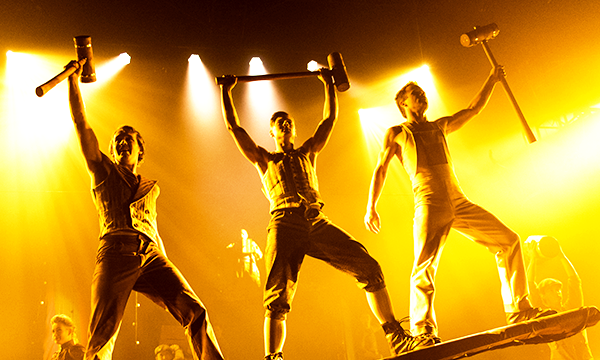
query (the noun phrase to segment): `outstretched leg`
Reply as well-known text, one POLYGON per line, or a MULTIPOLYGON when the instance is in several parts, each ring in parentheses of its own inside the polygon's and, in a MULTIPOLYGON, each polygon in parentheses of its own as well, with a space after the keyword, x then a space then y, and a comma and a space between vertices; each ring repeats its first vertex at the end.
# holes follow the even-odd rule
POLYGON ((223 360, 223 355, 219 346, 205 307, 181 273, 174 264, 158 251, 154 245, 150 245, 148 257, 144 266, 144 271, 133 289, 142 293, 159 305, 167 309, 184 328, 195 360, 223 360))

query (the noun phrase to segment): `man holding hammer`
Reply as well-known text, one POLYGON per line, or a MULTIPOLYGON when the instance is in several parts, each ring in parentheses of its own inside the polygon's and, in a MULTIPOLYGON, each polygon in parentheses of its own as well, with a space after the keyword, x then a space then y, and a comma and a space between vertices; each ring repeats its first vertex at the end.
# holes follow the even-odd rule
POLYGON ((324 116, 313 135, 298 148, 294 146, 296 131, 294 119, 282 111, 274 113, 270 121, 270 134, 275 143, 276 151, 270 152, 255 143, 246 131, 242 128, 232 100, 232 90, 237 82, 236 76, 227 76, 221 79, 223 116, 227 128, 241 152, 256 168, 263 183, 265 194, 270 202, 271 219, 269 224, 265 258, 267 273, 264 303, 266 309, 264 329, 265 360, 282 360, 284 343, 286 335, 286 320, 296 289, 299 271, 304 257, 308 255, 323 261, 355 278, 360 288, 365 289, 370 307, 383 328, 389 343, 392 354, 396 355, 413 348, 413 338, 400 324, 395 317, 380 266, 368 253, 364 247, 343 230, 332 223, 322 212, 323 201, 319 192, 316 171, 316 158, 328 142, 338 116, 338 102, 330 69, 321 69, 318 77, 324 83, 325 91, 324 116))
POLYGON ((440 342, 433 304, 435 292, 434 281, 440 258, 448 233, 453 228, 472 240, 487 247, 495 255, 501 282, 501 289, 507 320, 510 324, 556 313, 533 308, 528 298, 528 289, 519 236, 488 211, 469 201, 461 190, 453 168, 446 140, 446 135, 459 129, 483 110, 492 94, 495 84, 504 77, 504 68, 500 66, 493 68, 483 86, 467 108, 456 113, 430 122, 424 114, 429 105, 424 91, 415 82, 410 82, 397 93, 395 100, 406 122, 388 129, 372 179, 364 223, 371 232, 378 233, 381 225, 376 206, 384 185, 389 165, 395 156, 399 159, 411 179, 414 195, 414 223, 413 228, 415 256, 411 277, 410 304, 411 333, 420 340, 418 347, 430 346, 440 342))
POLYGON ((95 134, 87 120, 79 86, 79 81, 85 59, 69 63, 68 67, 74 66, 78 69, 69 76, 69 99, 71 114, 92 181, 92 196, 99 214, 100 226, 100 239, 92 285, 92 309, 85 360, 111 360, 116 336, 121 324, 127 301, 132 290, 142 293, 163 308, 167 309, 184 328, 195 360, 223 360, 221 352, 204 306, 174 264, 167 258, 163 243, 157 231, 156 213, 156 201, 160 191, 156 182, 138 174, 137 169, 145 156, 145 143, 138 131, 129 126, 123 126, 115 132, 109 147, 110 157, 101 152, 95 134))

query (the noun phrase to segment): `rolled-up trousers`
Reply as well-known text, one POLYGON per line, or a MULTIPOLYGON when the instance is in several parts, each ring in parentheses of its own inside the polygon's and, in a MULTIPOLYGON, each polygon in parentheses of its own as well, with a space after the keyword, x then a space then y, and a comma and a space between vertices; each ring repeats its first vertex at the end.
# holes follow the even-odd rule
POLYGON ((132 290, 141 293, 163 308, 167 309, 178 322, 183 326, 192 350, 193 357, 197 360, 222 360, 223 356, 221 352, 204 306, 178 269, 158 248, 154 243, 142 235, 108 236, 102 238, 99 245, 92 285, 92 311, 89 329, 89 336, 85 360, 110 360, 127 302, 132 290))
POLYGON ((501 283, 501 293, 506 313, 516 312, 531 308, 528 296, 528 289, 519 236, 491 213, 468 200, 453 181, 436 180, 434 184, 424 184, 415 186, 415 207, 413 232, 414 240, 414 262, 411 277, 410 300, 410 309, 411 329, 414 335, 425 333, 437 334, 437 323, 433 305, 435 294, 434 282, 440 259, 449 231, 453 228, 471 240, 486 247, 495 257, 501 283))
POLYGON ((265 316, 272 319, 285 320, 289 312, 296 291, 299 272, 305 256, 309 256, 323 261, 335 268, 355 278, 359 287, 368 292, 375 292, 386 287, 380 264, 369 254, 364 246, 358 242, 349 234, 331 222, 321 211, 314 217, 307 218, 304 211, 297 208, 275 210, 271 219, 268 230, 267 244, 265 255, 267 274, 264 296, 265 316))

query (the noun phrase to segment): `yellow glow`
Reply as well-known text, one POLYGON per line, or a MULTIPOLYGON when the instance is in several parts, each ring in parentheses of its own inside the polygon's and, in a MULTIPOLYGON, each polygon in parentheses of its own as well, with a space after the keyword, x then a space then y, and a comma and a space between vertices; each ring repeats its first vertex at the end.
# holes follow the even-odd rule
POLYGON ((252 57, 249 63, 250 67, 250 75, 259 75, 264 74, 266 73, 262 60, 258 57, 252 57))
POLYGON ((390 127, 398 124, 397 108, 389 106, 366 109, 361 109, 358 111, 361 125, 367 146, 371 167, 375 166, 378 154, 382 147, 385 133, 390 127))
POLYGON ((390 85, 390 91, 395 95, 407 83, 411 81, 416 82, 426 93, 429 103, 429 107, 426 113, 427 117, 431 120, 447 115, 447 111, 443 103, 435 86, 433 75, 431 74, 429 66, 425 65, 401 75, 395 78, 390 85))
POLYGON ((361 125, 369 153, 369 157, 374 165, 378 154, 382 146, 385 132, 391 126, 397 125, 405 120, 402 116, 394 100, 395 94, 405 85, 411 81, 416 82, 426 92, 430 106, 426 114, 433 119, 442 115, 445 110, 433 81, 433 77, 428 66, 425 65, 407 73, 398 76, 376 87, 381 89, 379 91, 387 100, 385 105, 366 109, 360 109, 359 114, 361 125))
MULTIPOLYGON (((564 194, 564 200, 568 207, 581 205, 576 202, 572 202, 572 198, 574 194, 585 197, 591 179, 597 178, 598 167, 589 165, 599 163, 600 143, 597 139, 600 135, 600 114, 592 113, 583 118, 575 121, 557 130, 555 134, 545 137, 538 146, 532 148, 528 154, 519 154, 514 160, 520 174, 528 174, 528 176, 519 176, 522 186, 531 190, 531 194, 542 193, 556 189, 564 189, 554 196, 564 194)), ((570 211, 562 206, 560 211, 570 211)))
MULTIPOLYGON (((248 82, 248 95, 250 106, 252 109, 253 114, 256 119, 266 119, 270 118, 271 114, 280 109, 275 109, 276 103, 273 81, 267 80, 260 81, 248 82)), ((267 72, 262 61, 259 57, 253 57, 249 64, 249 75, 260 75, 267 74, 267 72)))
MULTIPOLYGON (((394 106, 377 107, 368 109, 361 109, 358 111, 362 129, 365 139, 371 170, 376 166, 379 154, 383 146, 384 137, 387 130, 391 127, 399 124, 404 119, 398 116, 399 110, 394 106)), ((387 192, 396 192, 399 190, 402 192, 409 192, 411 187, 408 182, 408 178, 404 170, 399 162, 394 160, 390 166, 388 172, 388 178, 392 179, 384 189, 387 192)))
POLYGON ((219 111, 218 88, 213 77, 208 71, 202 62, 200 56, 196 54, 192 54, 188 60, 187 89, 188 101, 194 113, 193 117, 203 124, 210 123, 216 123, 219 116, 219 111))
MULTIPOLYGON (((374 86, 374 99, 378 101, 382 98, 386 100, 383 105, 359 110, 358 112, 371 166, 372 169, 376 164, 380 152, 383 146, 384 136, 388 129, 405 121, 400 112, 394 100, 396 93, 410 81, 414 81, 426 92, 430 106, 426 113, 429 118, 434 119, 443 115, 446 109, 439 96, 428 66, 425 65, 374 86)), ((385 188, 387 192, 392 188, 403 193, 411 189, 407 175, 398 161, 393 161, 389 168, 388 177, 392 179, 385 188)))
POLYGON ((129 64, 130 64, 131 58, 127 53, 123 53, 111 60, 96 67, 97 80, 95 82, 86 84, 82 88, 82 92, 90 92, 101 87, 108 81, 113 78, 116 74, 129 64))
POLYGON ((316 71, 323 67, 319 63, 314 60, 311 60, 307 65, 307 69, 310 71, 316 71))
POLYGON ((65 86, 61 83, 41 98, 38 98, 35 93, 35 88, 53 77, 63 69, 64 63, 50 61, 45 57, 9 51, 7 55, 7 59, 5 79, 6 93, 4 97, 4 110, 8 125, 8 129, 4 135, 7 141, 13 143, 13 150, 20 156, 36 156, 36 150, 49 157, 59 144, 64 143, 72 131, 72 123, 70 117, 65 86))

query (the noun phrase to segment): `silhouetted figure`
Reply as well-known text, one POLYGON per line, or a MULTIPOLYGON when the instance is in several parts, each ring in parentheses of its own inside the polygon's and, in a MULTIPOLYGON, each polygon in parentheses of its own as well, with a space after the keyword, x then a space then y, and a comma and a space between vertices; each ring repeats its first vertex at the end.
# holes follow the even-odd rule
POLYGON ((222 355, 204 306, 175 265, 167 258, 164 246, 157 230, 157 214, 156 201, 160 191, 156 181, 145 178, 136 172, 145 155, 145 143, 139 132, 130 126, 123 126, 115 132, 109 146, 109 157, 101 152, 96 136, 86 118, 84 106, 79 87, 80 66, 78 71, 69 77, 69 99, 72 116, 81 147, 92 181, 92 196, 98 212, 100 224, 100 238, 92 284, 92 307, 86 356, 87 360, 110 360, 119 328, 121 324, 127 301, 132 290, 143 294, 163 308, 167 309, 184 328, 191 345, 194 359, 211 360, 223 360, 222 355))
POLYGON ((271 153, 256 143, 241 126, 233 104, 231 92, 237 81, 236 77, 228 76, 222 84, 222 102, 225 124, 242 154, 255 166, 264 185, 264 192, 270 202, 271 219, 269 223, 265 259, 267 273, 264 300, 266 315, 264 327, 265 359, 274 360, 283 359, 283 350, 286 334, 286 320, 296 289, 299 271, 304 257, 308 255, 326 262, 334 267, 355 277, 360 287, 366 291, 368 301, 373 312, 383 327, 394 355, 410 349, 413 337, 403 329, 395 318, 381 269, 377 261, 370 256, 364 247, 343 230, 332 223, 322 212, 323 202, 319 193, 316 172, 316 159, 327 143, 337 119, 338 109, 337 98, 330 71, 322 68, 319 78, 325 85, 324 117, 317 127, 315 133, 298 148, 293 147, 296 136, 295 121, 285 112, 276 112, 270 120, 270 134, 275 141, 276 151, 271 153))
POLYGON ((258 286, 261 287, 261 277, 258 262, 264 256, 258 244, 248 237, 248 233, 245 229, 241 229, 241 240, 228 245, 227 248, 235 251, 236 261, 236 277, 239 279, 248 278, 258 286))
MULTIPOLYGON (((529 285, 532 293, 532 302, 536 305, 542 306, 559 311, 564 311, 579 308, 584 306, 582 283, 580 278, 574 267, 564 253, 555 237, 545 236, 530 236, 525 242, 525 247, 530 260, 527 268, 529 285), (565 288, 562 282, 553 278, 546 278, 536 283, 537 270, 540 264, 553 258, 559 261, 567 277, 567 284, 565 288)), ((586 329, 571 337, 548 344, 551 350, 551 360, 589 360, 593 358, 588 342, 586 329)), ((562 269, 554 269, 558 272, 562 269)))
POLYGON ((491 95, 495 85, 504 75, 503 67, 493 68, 481 89, 467 108, 456 113, 433 121, 427 119, 425 113, 428 108, 428 100, 423 90, 415 82, 409 82, 396 95, 397 106, 407 121, 388 129, 372 178, 364 223, 371 232, 378 233, 381 226, 376 206, 385 182, 389 165, 394 158, 399 158, 411 180, 414 194, 414 261, 410 284, 410 313, 411 331, 419 340, 418 348, 430 346, 440 342, 433 303, 435 295, 434 283, 439 262, 449 232, 452 227, 470 239, 486 247, 495 254, 502 287, 501 292, 508 323, 513 323, 553 313, 532 307, 528 297, 527 280, 521 252, 519 236, 492 214, 469 200, 463 193, 455 174, 446 140, 446 135, 459 129, 483 110, 491 95))

